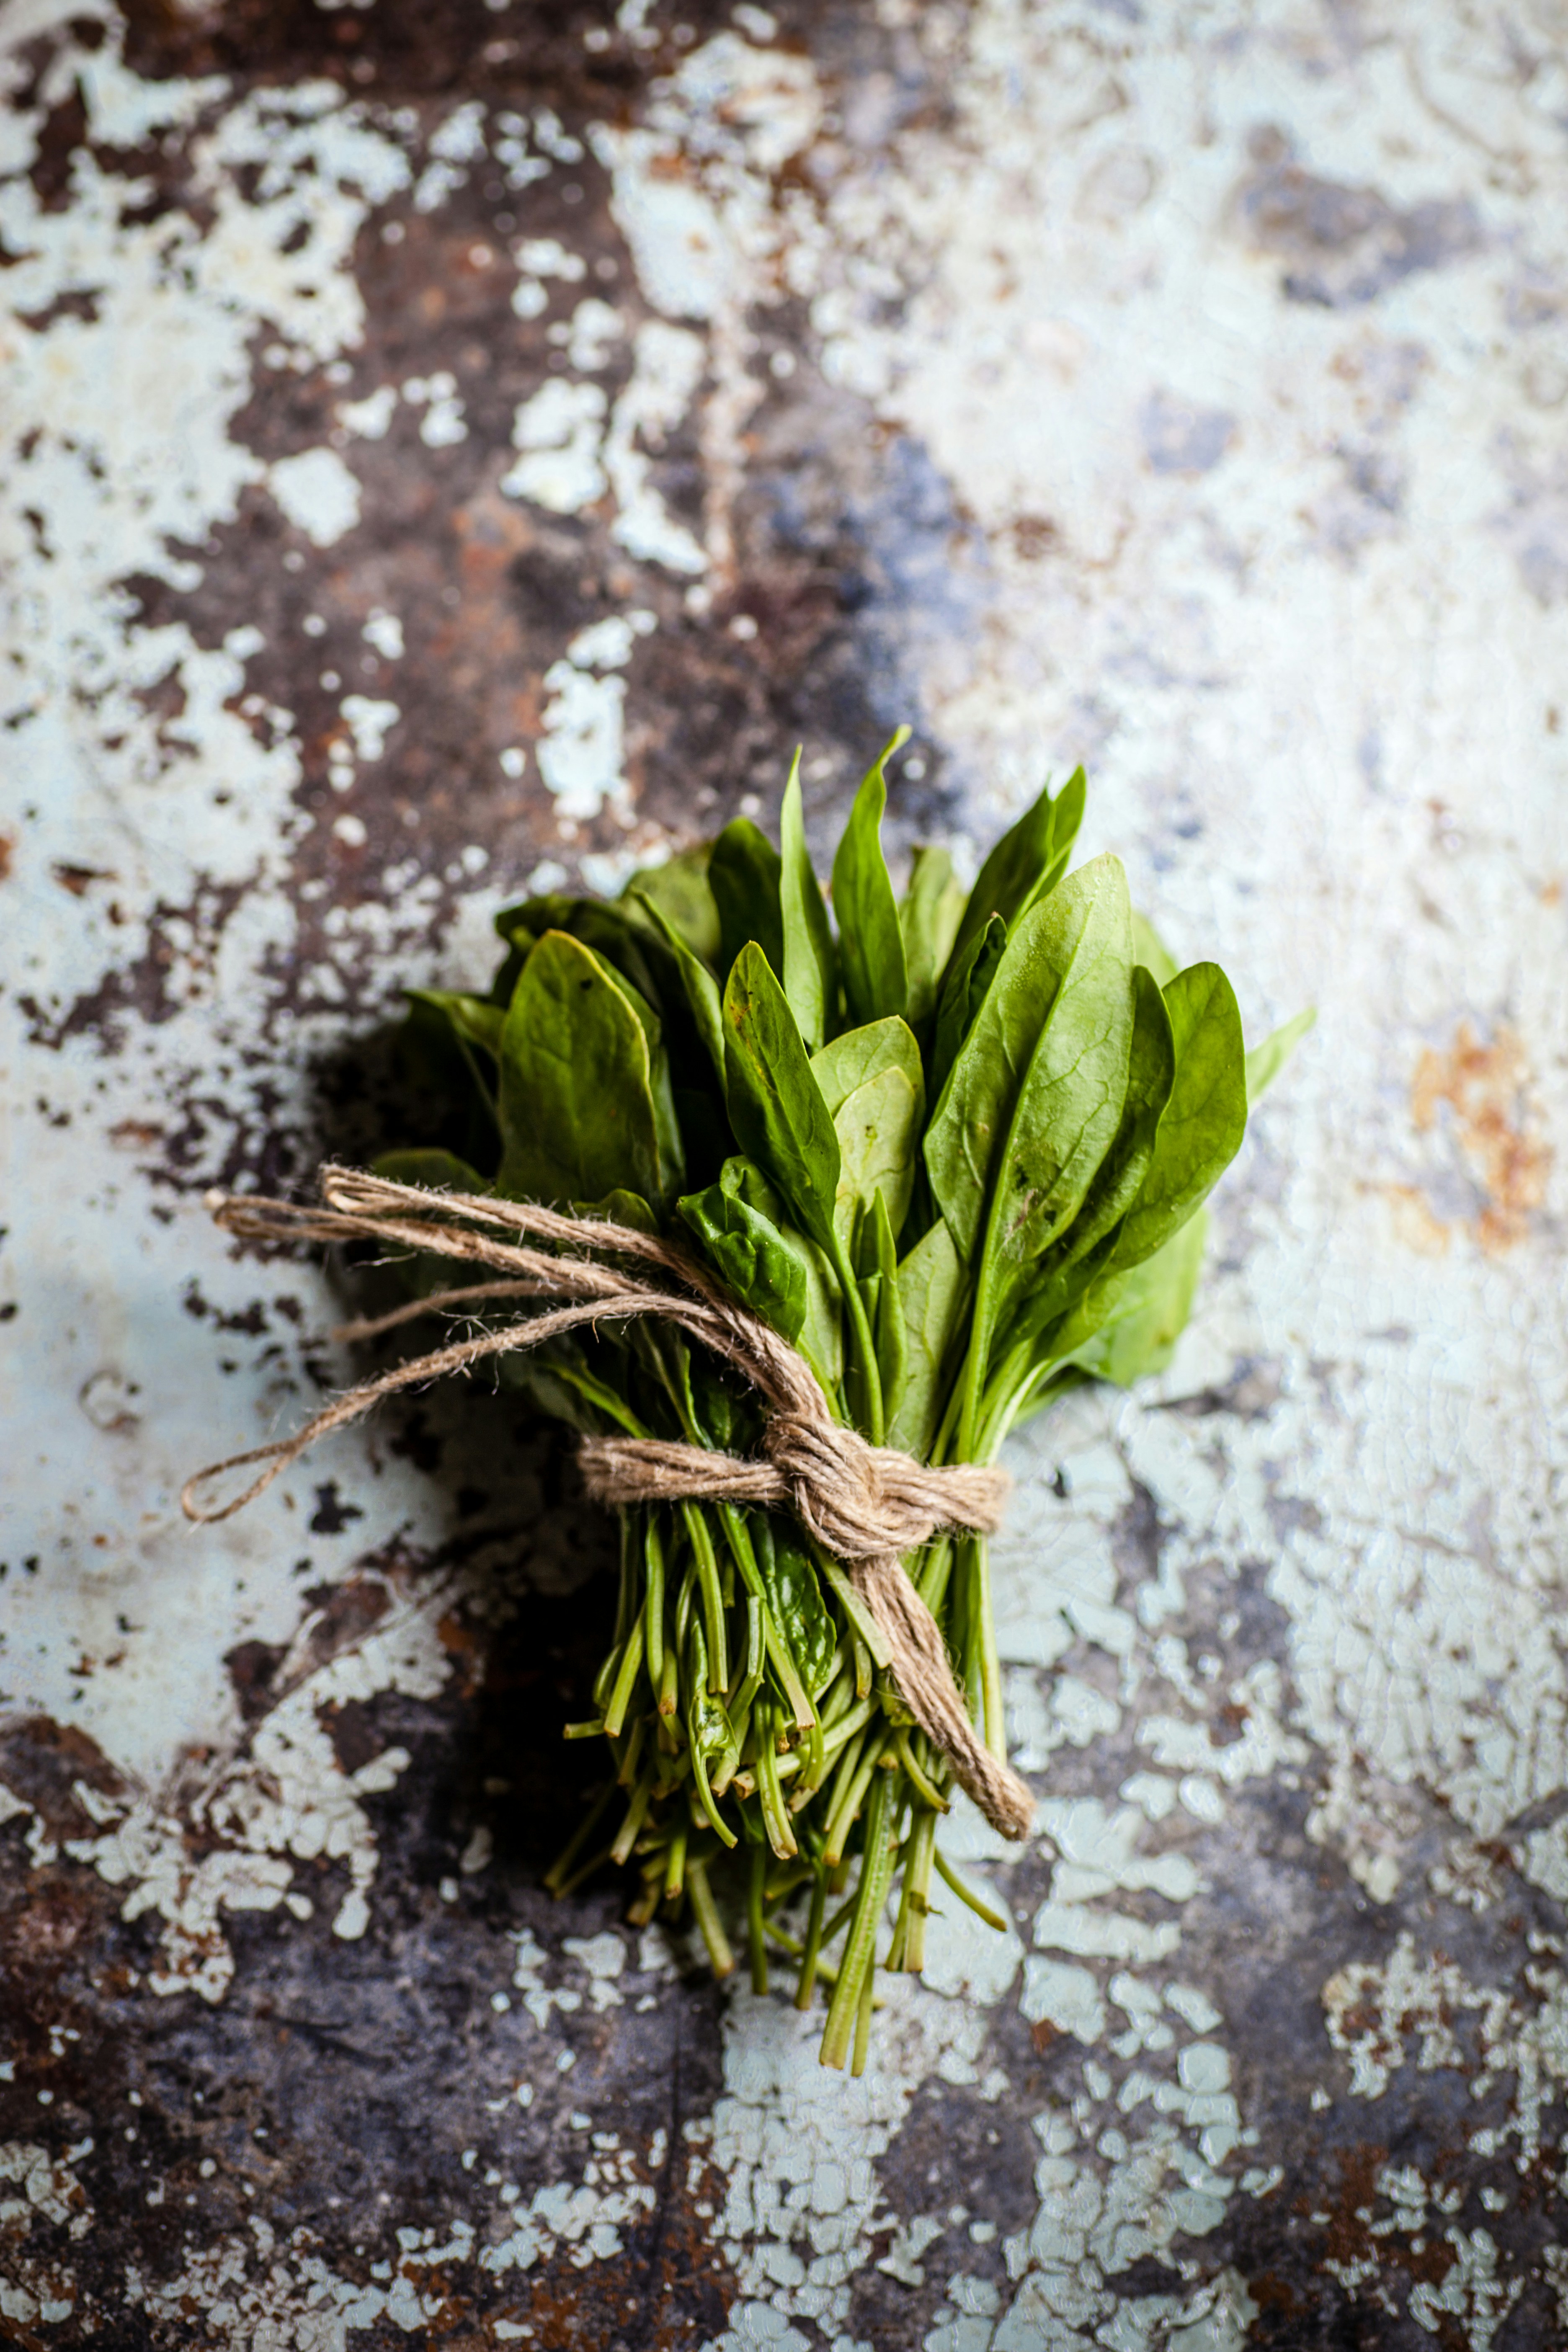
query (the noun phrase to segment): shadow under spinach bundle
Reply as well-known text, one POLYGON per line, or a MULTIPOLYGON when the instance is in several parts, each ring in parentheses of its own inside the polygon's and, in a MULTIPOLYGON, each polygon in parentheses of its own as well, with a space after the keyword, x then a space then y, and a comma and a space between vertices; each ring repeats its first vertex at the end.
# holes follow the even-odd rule
POLYGON ((963 892, 944 850, 919 849, 900 901, 883 861, 884 765, 902 730, 865 776, 832 866, 832 920, 805 845, 797 758, 781 806, 781 851, 748 821, 631 880, 616 903, 552 894, 497 916, 507 953, 489 995, 414 991, 406 1045, 456 1111, 455 1144, 388 1153, 370 1178, 327 1171, 325 1212, 234 1200, 218 1207, 232 1231, 329 1238, 368 1233, 402 1248, 412 1301, 360 1335, 428 1311, 460 1316, 468 1337, 351 1393, 281 1447, 246 1496, 192 1517, 226 1516, 316 1435, 409 1381, 493 1359, 500 1377, 582 1433, 589 1492, 621 1507, 621 1582, 615 1630, 577 1738, 605 1740, 614 1770, 546 1881, 560 1895, 611 1860, 637 1868, 633 1921, 691 1913, 719 1974, 731 1970, 727 1881, 744 1913, 752 1984, 766 1988, 770 1947, 795 1963, 800 2007, 827 1989, 824 2063, 865 2065, 876 1969, 921 1969, 932 1873, 993 1925, 1005 1924, 951 1871, 936 1843, 955 1779, 1009 1836, 1025 1833, 1030 1797, 1007 1766, 986 1539, 1000 1498, 994 1458, 1017 1419, 1088 1377, 1126 1382, 1163 1363, 1189 1313, 1204 1244, 1203 1202, 1241 1143, 1249 1106, 1311 1020, 1304 1014, 1247 1055, 1232 986, 1213 962, 1177 971, 1130 905, 1123 867, 1110 856, 1067 873, 1084 805, 1083 772, 1028 809, 963 892), (486 1279, 451 1287, 451 1256, 479 1262, 486 1279))

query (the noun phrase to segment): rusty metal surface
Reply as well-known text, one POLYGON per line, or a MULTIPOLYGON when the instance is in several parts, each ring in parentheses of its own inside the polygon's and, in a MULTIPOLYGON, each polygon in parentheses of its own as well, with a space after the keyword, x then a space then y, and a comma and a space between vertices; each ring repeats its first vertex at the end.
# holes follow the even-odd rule
POLYGON ((1552 0, 1518 8, 868 6, 197 5, 11 0, 0 11, 2 1055, 8 1138, 0 1299, 6 1476, 0 1513, 0 2334, 22 2345, 376 2352, 398 2344, 971 2352, 1451 2346, 1516 2352, 1568 2337, 1562 2138, 1568 2069, 1568 1686, 1563 1650, 1565 610, 1568 600, 1568 23, 1552 0), (894 1988, 862 2083, 826 2074, 788 2002, 713 1989, 680 1943, 625 1928, 612 1883, 552 1906, 537 1885, 590 1768, 557 1738, 591 1675, 607 1555, 555 1446, 495 1398, 436 1395, 339 1441, 240 1521, 187 1535, 174 1499, 195 1463, 263 1435, 350 1369, 322 1336, 340 1303, 318 1268, 230 1254, 200 1211, 208 1183, 283 1182, 407 1129, 385 1038, 403 982, 482 973, 491 909, 555 871, 595 885, 773 795, 802 736, 812 825, 827 834, 878 729, 917 725, 892 809, 899 837, 983 838, 1050 765, 1090 765, 1092 847, 1115 847, 1177 951, 1224 953, 1252 1034, 1312 999, 1321 1020, 1226 1185, 1200 1312, 1169 1375, 1133 1399, 1083 1395, 1012 1449, 1019 1493, 997 1573, 1013 1738, 1042 1801, 1022 1855, 961 1818, 953 1851, 1009 1907, 1014 1935, 941 1921, 927 1984, 894 1988))

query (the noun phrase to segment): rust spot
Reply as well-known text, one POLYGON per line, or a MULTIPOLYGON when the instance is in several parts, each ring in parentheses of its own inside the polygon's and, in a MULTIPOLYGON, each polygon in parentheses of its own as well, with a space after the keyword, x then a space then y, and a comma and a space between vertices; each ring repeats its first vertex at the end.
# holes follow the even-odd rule
POLYGON ((58 862, 52 869, 55 880, 73 897, 83 898, 93 881, 115 879, 114 876, 106 870, 58 862))
POLYGON ((8 878, 11 874, 16 845, 15 836, 0 833, 0 881, 8 878))
POLYGON ((1521 1041, 1512 1028, 1500 1024, 1489 1045, 1481 1043, 1468 1023, 1460 1023, 1453 1045, 1442 1055, 1430 1047, 1424 1052, 1412 1086, 1412 1117, 1418 1133, 1431 1131, 1442 1103, 1450 1107, 1459 1149, 1489 1200, 1469 1228, 1485 1255, 1500 1255, 1525 1237, 1531 1213, 1543 1202, 1551 1149, 1528 1129, 1524 1099, 1529 1070, 1521 1041))
POLYGON ((1041 2019, 1033 2024, 1030 2031, 1030 2038, 1036 2051, 1042 2054, 1050 2049, 1061 2037, 1060 2031, 1047 2019, 1041 2019))

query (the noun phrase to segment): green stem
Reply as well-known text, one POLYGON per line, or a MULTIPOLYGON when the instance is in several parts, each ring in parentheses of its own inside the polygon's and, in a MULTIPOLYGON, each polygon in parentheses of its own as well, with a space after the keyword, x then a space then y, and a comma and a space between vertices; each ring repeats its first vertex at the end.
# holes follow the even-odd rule
POLYGON ((796 2008, 803 2011, 811 2006, 820 1958, 826 1892, 826 1874, 819 1868, 815 1876, 805 1938, 801 1958, 795 1999, 796 2008))
POLYGON ((751 1848, 748 1889, 748 1929, 752 1989, 754 1994, 765 1995, 768 1990, 768 1973, 763 1935, 764 1924, 763 1904, 767 1850, 760 1844, 751 1848))
POLYGON ((665 1568, 663 1546, 656 1511, 650 1508, 645 1515, 645 1559, 646 1593, 644 1612, 645 1643, 649 1678, 656 1691, 659 1689, 663 1676, 665 1648, 665 1568))
POLYGON ((707 1948, 714 1975, 721 1979, 732 1972, 734 1966, 733 1955, 723 1929, 708 1880, 705 1864, 689 1857, 686 1865, 686 1889, 707 1948))
POLYGON ((906 1972, 920 1973, 924 1966, 926 1922, 929 1916, 929 1890, 931 1871, 935 1851, 936 1815, 927 1811, 918 1811, 915 1817, 904 1857, 904 1905, 908 1913, 905 1940, 901 1957, 906 1972))
POLYGON ((879 1367, 863 1298, 858 1285, 849 1266, 843 1242, 834 1229, 829 1254, 852 1324, 867 1401, 867 1435, 874 1445, 881 1445, 885 1435, 885 1419, 879 1367))
POLYGON ((932 1853, 936 1869, 947 1885, 981 1919, 1000 1932, 1005 1932, 1011 1925, 1010 1920, 988 1906, 970 1890, 958 1876, 937 1847, 933 1843, 932 1853))
POLYGON ((619 1736, 629 1700, 643 1662, 645 1618, 639 1615, 634 1622, 623 1653, 609 1700, 605 1709, 605 1727, 606 1734, 613 1738, 619 1736))
POLYGON ((878 1775, 868 1807, 860 1881, 848 1939, 819 2053, 822 2064, 842 2069, 850 2053, 851 2035, 858 2042, 858 2025, 863 1988, 874 1964, 875 1938, 886 1896, 891 1864, 891 1841, 888 1831, 891 1788, 889 1775, 878 1775))
POLYGON ((685 1502, 681 1507, 692 1545, 697 1566, 708 1649, 708 1689, 713 1693, 721 1693, 729 1684, 726 1626, 717 1562, 705 1512, 699 1506, 685 1502))

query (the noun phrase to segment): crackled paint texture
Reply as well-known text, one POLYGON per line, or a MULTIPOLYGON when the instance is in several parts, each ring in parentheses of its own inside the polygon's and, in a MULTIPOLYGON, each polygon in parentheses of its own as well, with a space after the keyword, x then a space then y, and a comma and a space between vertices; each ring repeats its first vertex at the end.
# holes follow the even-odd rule
POLYGON ((1568 1115, 1568 17, 1561 6, 1213 5, 523 6, 9 0, 0 10, 0 692, 5 1494, 0 1507, 0 2332, 28 2347, 708 2347, 708 2352, 1229 2352, 1255 2346, 1531 2347, 1568 2336, 1568 1663, 1560 1629, 1568 1364, 1561 1276, 1568 1115), (1114 847, 1178 956, 1219 948, 1254 1034, 1310 1000, 1321 1016, 1221 1193, 1202 1305, 1170 1373, 1134 1397, 1086 1392, 1021 1439, 997 1585, 1013 1740, 1041 1801, 1023 1853, 956 1815, 950 1850, 1016 1923, 938 1922, 926 1981, 892 1987, 863 2081, 824 2074, 788 2001, 713 1990, 681 1943, 626 1930, 609 1883, 551 1906, 537 1880, 591 1765, 556 1737, 592 1674, 607 1550, 557 1447, 494 1397, 435 1395, 323 1449, 242 1518, 190 1535, 174 1497, 196 1463, 282 1426, 353 1367, 326 1336, 343 1302, 315 1265, 235 1255, 201 1211, 208 1184, 283 1183, 407 1130, 388 1034, 402 982, 479 978, 493 908, 530 883, 601 887, 738 810, 767 815, 797 736, 820 845, 879 730, 916 726, 891 796, 896 838, 983 843, 1050 767, 1091 770, 1088 848, 1114 847))

